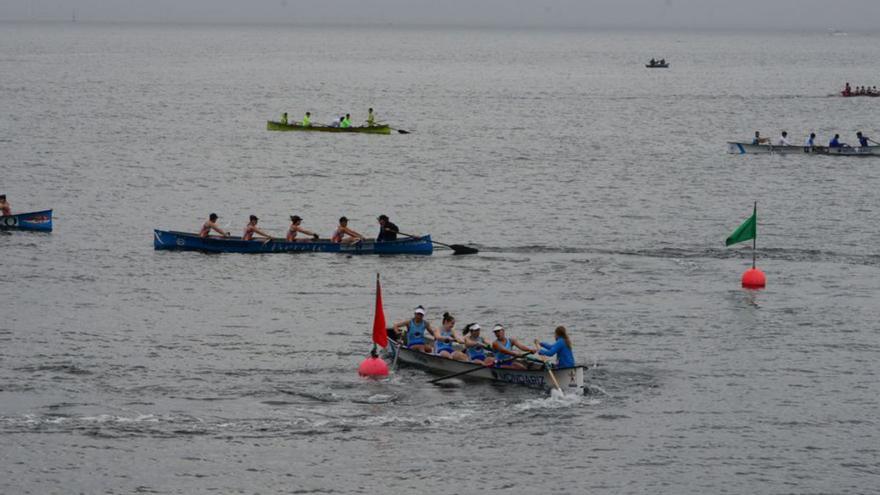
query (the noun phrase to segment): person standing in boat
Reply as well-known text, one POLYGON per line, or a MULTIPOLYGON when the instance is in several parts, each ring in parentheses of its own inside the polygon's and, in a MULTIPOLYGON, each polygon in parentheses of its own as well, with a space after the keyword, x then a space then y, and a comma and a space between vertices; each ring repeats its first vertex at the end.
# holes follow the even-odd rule
POLYGON ((353 230, 347 227, 348 223, 348 218, 344 216, 339 219, 339 224, 335 232, 331 237, 331 242, 348 244, 365 240, 365 237, 353 230))
POLYGON ((835 134, 831 141, 829 143, 829 148, 839 148, 843 147, 843 142, 842 144, 839 140, 840 137, 839 134, 835 134))
POLYGON ((809 137, 807 137, 804 143, 805 151, 811 151, 815 146, 816 133, 810 133, 809 137))
POLYGON ((340 127, 343 128, 350 128, 351 126, 350 114, 346 114, 341 120, 340 123, 340 127))
POLYGON ((425 336, 426 332, 430 332, 434 336, 434 332, 430 324, 425 318, 426 311, 421 305, 415 308, 413 318, 395 323, 392 328, 399 339, 404 336, 406 345, 409 349, 421 352, 430 353, 432 352, 430 344, 426 341, 425 336))
POLYGON ((380 231, 376 239, 376 242, 383 242, 396 241, 399 230, 398 226, 390 221, 387 215, 382 214, 377 219, 380 226, 380 231))
POLYGON ((871 144, 869 143, 870 139, 863 135, 861 131, 860 131, 856 133, 856 134, 859 144, 859 146, 863 147, 867 147, 871 144))
POLYGON ((781 135, 776 144, 778 146, 791 146, 791 143, 787 137, 788 135, 786 131, 782 131, 781 135))
POLYGON ((514 338, 508 338, 505 334, 505 328, 500 324, 496 324, 493 329, 495 336, 495 340, 491 346, 494 354, 495 366, 516 369, 527 369, 523 363, 515 361, 515 359, 524 357, 527 353, 535 353, 537 350, 524 345, 514 338), (516 352, 515 347, 526 352, 516 352))
POLYGON ((248 241, 253 240, 255 235, 260 236, 266 239, 266 242, 270 241, 272 237, 257 227, 258 217, 254 215, 250 215, 249 219, 249 223, 246 225, 242 239, 248 241))
POLYGON ((769 144, 769 138, 764 138, 760 137, 760 133, 759 131, 755 131, 754 137, 752 141, 752 145, 769 144))
POLYGON ((208 238, 212 230, 225 237, 229 237, 230 233, 221 229, 216 223, 219 217, 216 213, 211 213, 208 220, 203 224, 199 233, 199 237, 204 238, 208 238))
POLYGON ((369 127, 376 126, 375 119, 373 108, 369 108, 368 110, 368 114, 366 122, 369 127))
POLYGON ((0 196, 0 216, 12 216, 11 206, 7 199, 5 193, 0 196))
POLYGON ((463 339, 467 360, 473 363, 486 366, 490 366, 494 364, 494 359, 486 354, 488 343, 480 335, 481 327, 476 323, 469 323, 463 331, 463 339))
POLYGON ((287 242, 308 242, 308 239, 297 239, 297 234, 300 233, 311 236, 313 240, 318 240, 319 236, 313 232, 312 232, 301 227, 302 218, 296 215, 290 216, 291 224, 288 230, 286 238, 287 242))
POLYGON ((301 122, 302 127, 310 127, 311 125, 311 115, 309 111, 307 111, 301 122))
POLYGON ((557 358, 556 368, 567 368, 574 367, 575 363, 572 351, 572 347, 570 339, 564 326, 557 326, 554 332, 555 343, 548 343, 535 341, 536 347, 540 347, 538 355, 550 357, 555 355, 557 358))
POLYGON ((281 124, 286 125, 288 125, 288 114, 287 112, 283 112, 281 118, 281 124))
POLYGON ((454 328, 455 322, 455 318, 448 312, 444 312, 442 322, 440 329, 434 333, 434 341, 435 339, 434 350, 435 354, 439 356, 460 361, 468 361, 468 356, 462 352, 454 349, 454 343, 464 343, 462 338, 458 336, 454 328))

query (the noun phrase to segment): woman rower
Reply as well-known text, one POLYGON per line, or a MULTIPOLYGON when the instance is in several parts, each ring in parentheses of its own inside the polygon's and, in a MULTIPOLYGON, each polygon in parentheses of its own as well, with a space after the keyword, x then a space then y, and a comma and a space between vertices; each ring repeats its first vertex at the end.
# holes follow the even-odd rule
POLYGON ((11 205, 7 200, 5 194, 0 194, 0 216, 12 216, 11 205))
POLYGON ((302 218, 297 215, 290 216, 291 224, 288 230, 286 238, 287 242, 308 242, 308 239, 296 239, 297 233, 302 233, 306 235, 312 236, 313 240, 318 240, 319 236, 313 232, 312 232, 301 227, 302 218))
POLYGON ((404 334, 407 348, 414 350, 427 353, 431 353, 431 346, 425 339, 425 332, 430 332, 433 336, 434 332, 429 322, 425 318, 425 310, 421 305, 414 309, 414 315, 412 319, 400 321, 393 325, 393 329, 399 340, 404 334))
POLYGON ((361 241, 365 239, 362 235, 347 227, 348 223, 348 218, 344 216, 339 219, 339 224, 336 230, 332 236, 330 241, 337 243, 343 243, 347 244, 361 241))
POLYGON ((443 315, 441 328, 433 333, 435 341, 434 348, 435 352, 438 356, 461 361, 468 361, 468 356, 462 352, 454 349, 453 343, 463 343, 463 340, 456 333, 454 329, 455 322, 455 318, 446 311, 443 315))
POLYGON ((470 323, 465 328, 463 332, 466 354, 469 361, 478 364, 486 366, 491 366, 495 360, 491 356, 487 356, 486 351, 488 344, 480 335, 480 326, 476 323, 470 323))
POLYGON ((528 354, 537 352, 537 350, 524 345, 514 338, 507 338, 505 335, 505 328, 500 324, 496 324, 493 329, 496 339, 492 344, 492 349, 495 356, 495 366, 516 369, 526 369, 525 365, 519 362, 515 361, 515 359, 524 357, 528 354), (518 348, 526 352, 516 352, 513 348, 518 348))
POLYGON ((557 359, 556 368, 567 368, 574 367, 575 363, 572 351, 572 347, 570 339, 564 326, 557 326, 554 332, 555 342, 551 344, 549 343, 535 341, 536 347, 540 346, 539 355, 548 357, 556 355, 557 359))
POLYGON ((272 237, 257 227, 258 217, 254 215, 250 215, 249 222, 245 228, 244 233, 242 237, 243 240, 253 240, 254 236, 257 235, 262 237, 266 239, 265 243, 269 241, 273 238, 272 237))

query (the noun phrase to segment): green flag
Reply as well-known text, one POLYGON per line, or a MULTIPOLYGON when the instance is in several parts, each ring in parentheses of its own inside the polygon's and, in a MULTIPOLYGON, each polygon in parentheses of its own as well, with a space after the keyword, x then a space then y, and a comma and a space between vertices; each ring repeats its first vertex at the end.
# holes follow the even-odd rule
POLYGON ((756 204, 755 205, 752 216, 743 223, 726 239, 726 246, 728 246, 749 240, 756 239, 757 235, 757 227, 756 204))

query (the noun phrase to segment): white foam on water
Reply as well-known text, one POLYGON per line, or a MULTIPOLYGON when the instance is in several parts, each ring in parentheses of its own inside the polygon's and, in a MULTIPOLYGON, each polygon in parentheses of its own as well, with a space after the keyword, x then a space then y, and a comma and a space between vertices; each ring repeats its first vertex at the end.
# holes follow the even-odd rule
POLYGON ((573 407, 581 404, 594 405, 601 403, 599 399, 585 399, 583 395, 574 393, 564 394, 556 389, 552 389, 549 396, 541 398, 530 399, 515 406, 516 411, 522 412, 539 409, 557 409, 573 407))

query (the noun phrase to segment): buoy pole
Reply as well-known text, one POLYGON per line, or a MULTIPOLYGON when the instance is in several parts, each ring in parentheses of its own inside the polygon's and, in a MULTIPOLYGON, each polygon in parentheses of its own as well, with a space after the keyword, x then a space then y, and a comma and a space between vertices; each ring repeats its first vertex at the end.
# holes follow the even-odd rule
MULTIPOLYGON (((753 264, 752 269, 756 269, 756 245, 757 231, 757 227, 755 231, 755 235, 753 238, 753 264)), ((754 207, 754 213, 756 217, 756 214, 757 202, 755 200, 754 207)), ((757 222, 757 217, 756 220, 757 222)))

